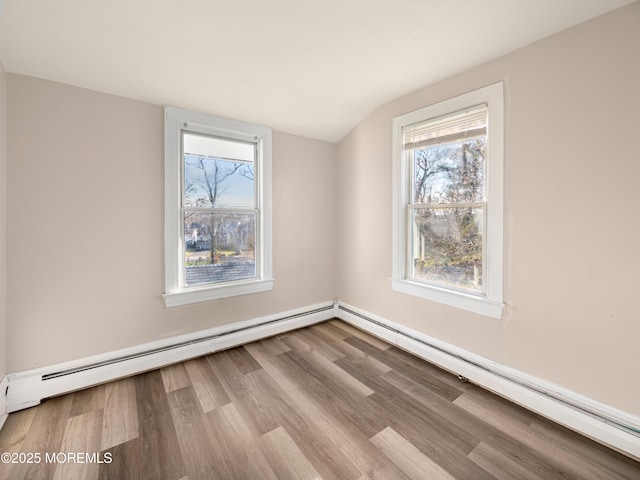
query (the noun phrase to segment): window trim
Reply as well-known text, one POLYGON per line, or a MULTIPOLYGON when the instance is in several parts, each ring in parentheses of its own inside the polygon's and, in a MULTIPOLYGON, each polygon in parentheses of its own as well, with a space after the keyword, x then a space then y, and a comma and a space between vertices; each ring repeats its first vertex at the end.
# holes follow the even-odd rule
POLYGON ((393 168, 392 177, 393 203, 392 276, 391 281, 393 290, 494 318, 501 318, 504 306, 503 299, 503 269, 504 255, 503 224, 504 114, 503 81, 479 89, 394 118, 393 122, 392 155, 393 168), (409 167, 403 154, 402 141, 403 127, 459 111, 483 103, 488 104, 488 133, 487 140, 488 160, 486 166, 486 237, 484 241, 486 250, 486 290, 484 294, 474 294, 443 286, 428 284, 407 278, 409 250, 408 243, 408 207, 411 198, 409 172, 409 167))
POLYGON ((164 167, 165 177, 164 181, 165 197, 164 201, 165 217, 164 227, 165 291, 163 295, 166 307, 171 307, 241 295, 250 294, 272 290, 274 281, 272 270, 272 132, 270 128, 215 116, 171 107, 165 107, 164 143, 165 147, 164 167), (183 267, 181 204, 182 187, 181 156, 181 133, 184 130, 238 140, 252 138, 258 143, 256 197, 258 212, 256 266, 257 278, 188 287, 183 287, 181 283, 181 271, 183 267))

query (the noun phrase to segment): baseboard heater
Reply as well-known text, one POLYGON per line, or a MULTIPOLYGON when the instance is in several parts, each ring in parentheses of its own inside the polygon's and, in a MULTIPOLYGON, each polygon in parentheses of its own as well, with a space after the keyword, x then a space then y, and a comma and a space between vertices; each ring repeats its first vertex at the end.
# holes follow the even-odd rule
POLYGON ((640 458, 640 444, 637 440, 640 436, 640 424, 634 416, 566 390, 509 368, 492 361, 427 336, 384 319, 376 319, 354 308, 339 304, 337 309, 339 318, 388 341, 403 349, 455 374, 464 376, 480 386, 581 433, 614 447, 637 458, 640 458), (578 413, 575 417, 587 417, 615 429, 624 435, 617 434, 600 436, 594 433, 599 428, 591 428, 588 421, 574 419, 562 412, 561 405, 578 413), (541 396, 553 402, 556 406, 549 407, 551 402, 535 400, 535 396, 541 396), (514 387, 505 393, 502 387, 506 382, 514 387), (520 389, 517 395, 511 395, 516 389, 520 389), (622 442, 617 441, 618 437, 624 438, 622 442), (580 421, 586 424, 581 429, 580 421), (470 372, 479 380, 472 378, 470 372), (531 393, 523 393, 522 389, 531 393), (526 402, 531 398, 533 402, 526 402), (631 439, 627 435, 635 437, 631 439))
POLYGON ((209 335, 163 347, 148 350, 138 353, 115 358, 104 361, 42 375, 42 381, 45 381, 93 369, 152 355, 206 342, 210 342, 214 340, 233 335, 260 327, 278 323, 334 309, 332 305, 271 320, 240 328, 236 328, 219 334, 209 335))
POLYGON ((13 412, 39 404, 43 399, 71 392, 104 383, 237 346, 334 318, 336 310, 335 302, 328 302, 323 303, 214 328, 103 354, 70 362, 8 375, 8 388, 6 394, 6 413, 13 412))

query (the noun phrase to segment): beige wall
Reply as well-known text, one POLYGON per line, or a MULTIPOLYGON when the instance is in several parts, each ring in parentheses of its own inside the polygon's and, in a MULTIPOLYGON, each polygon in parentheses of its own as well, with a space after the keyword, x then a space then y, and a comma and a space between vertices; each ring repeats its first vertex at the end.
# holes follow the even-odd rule
POLYGON ((6 180, 7 152, 6 122, 7 118, 6 97, 6 91, 7 75, 1 62, 0 63, 0 382, 7 372, 6 365, 6 350, 7 346, 6 335, 6 212, 6 196, 7 184, 6 180))
POLYGON ((274 132, 273 143, 274 266, 275 286, 271 292, 169 309, 163 306, 163 111, 161 107, 24 76, 8 74, 8 287, 8 372, 13 372, 101 353, 154 340, 283 311, 333 299, 337 292, 335 274, 336 237, 333 220, 337 195, 335 180, 337 149, 336 145, 274 132))
POLYGON ((640 265, 640 230, 638 202, 640 156, 637 141, 640 124, 640 2, 593 20, 380 107, 359 124, 339 145, 340 263, 339 297, 345 302, 636 415, 640 414, 639 310, 636 303, 640 265), (506 124, 505 175, 505 298, 507 304, 503 320, 494 320, 392 291, 389 280, 391 270, 391 118, 501 80, 505 82, 506 124))

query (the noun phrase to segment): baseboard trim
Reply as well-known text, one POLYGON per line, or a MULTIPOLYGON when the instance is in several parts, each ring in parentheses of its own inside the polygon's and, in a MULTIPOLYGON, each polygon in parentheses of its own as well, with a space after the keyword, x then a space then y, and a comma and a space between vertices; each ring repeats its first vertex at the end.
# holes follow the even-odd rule
POLYGON ((42 399, 67 393, 158 368, 175 363, 247 343, 295 329, 321 322, 335 317, 336 309, 335 301, 322 303, 252 319, 185 335, 178 336, 129 348, 9 375, 4 380, 9 387, 7 395, 1 397, 7 404, 1 411, 9 413, 39 404, 42 399))
POLYGON ((414 354, 451 372, 462 376, 479 385, 558 423, 631 456, 640 459, 640 418, 607 405, 593 400, 559 386, 524 373, 460 348, 342 302, 338 302, 336 317, 350 324, 414 354))
POLYGON ((0 382, 0 428, 1 430, 8 416, 7 407, 7 394, 8 378, 6 375, 0 382))

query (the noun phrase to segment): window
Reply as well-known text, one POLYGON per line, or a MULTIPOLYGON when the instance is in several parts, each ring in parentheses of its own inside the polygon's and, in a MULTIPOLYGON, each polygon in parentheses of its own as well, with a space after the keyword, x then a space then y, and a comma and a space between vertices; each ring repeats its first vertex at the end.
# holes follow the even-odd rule
POLYGON ((165 300, 167 307, 270 290, 273 285, 271 270, 271 130, 268 128, 168 107, 165 111, 165 300))
POLYGON ((394 196, 393 269, 392 285, 395 290, 500 319, 502 312, 503 238, 503 184, 503 99, 502 82, 395 118, 393 126, 394 166, 394 196))

